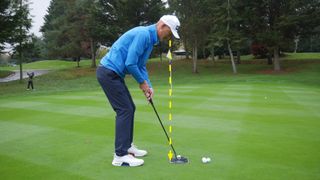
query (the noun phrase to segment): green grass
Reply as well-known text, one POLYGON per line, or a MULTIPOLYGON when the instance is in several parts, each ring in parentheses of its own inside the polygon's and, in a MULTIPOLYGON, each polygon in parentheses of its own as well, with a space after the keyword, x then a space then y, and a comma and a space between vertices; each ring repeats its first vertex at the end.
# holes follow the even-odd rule
MULTIPOLYGON (((39 61, 31 63, 24 63, 23 65, 23 69, 48 69, 55 70, 72 68, 77 66, 77 63, 73 61, 52 60, 42 60, 44 61, 39 61)), ((19 70, 19 65, 13 67, 11 66, 0 67, 1 70, 19 70)), ((81 60, 80 62, 80 66, 88 66, 91 64, 91 60, 81 60)))
POLYGON ((239 58, 242 60, 246 60, 244 61, 249 60, 254 60, 254 56, 251 54, 247 55, 243 55, 239 58))
MULTIPOLYGON (((73 61, 52 60, 42 60, 44 61, 39 61, 31 63, 24 63, 23 65, 23 69, 41 69, 60 70, 74 68, 77 66, 77 63, 73 61)), ((0 72, 4 70, 8 71, 15 70, 19 70, 19 66, 13 66, 15 67, 9 66, 3 66, 5 67, 0 67, 0 72)), ((91 60, 87 59, 80 61, 80 67, 87 67, 91 65, 91 60)), ((152 58, 148 61, 152 62, 156 61, 160 61, 160 58, 152 58)), ((100 60, 98 58, 96 61, 96 64, 99 64, 100 60)), ((162 58, 165 60, 165 57, 162 58)))
POLYGON ((296 59, 301 60, 320 60, 320 53, 286 53, 287 57, 286 55, 285 59, 290 60, 298 60, 296 59))
POLYGON ((0 70, 0 78, 4 78, 12 74, 12 72, 10 71, 4 70, 0 70))
MULTIPOLYGON (((149 150, 149 155, 144 158, 145 166, 136 168, 119 168, 111 166, 114 140, 114 114, 95 78, 95 70, 87 67, 64 69, 36 78, 35 83, 36 91, 25 91, 25 83, 12 82, 0 84, 0 179, 173 179, 316 179, 320 179, 320 120, 320 61, 283 61, 282 66, 285 70, 281 73, 271 73, 272 67, 261 63, 242 64, 238 66, 239 75, 232 75, 230 64, 207 61, 199 61, 199 74, 192 74, 192 61, 180 60, 173 63, 173 130, 172 139, 177 151, 190 159, 190 163, 185 165, 172 165, 167 162, 167 153, 169 149, 163 133, 155 115, 132 78, 128 76, 126 80, 137 107, 135 122, 135 141, 138 146, 149 150), (213 161, 209 164, 201 164, 201 156, 209 156, 213 161)), ((148 63, 149 73, 156 93, 154 102, 167 128, 170 123, 168 119, 168 105, 167 62, 156 62, 148 63)))
MULTIPOLYGON (((286 52, 284 53, 285 55, 280 59, 287 60, 320 60, 320 53, 290 53, 286 52)), ((241 60, 253 60, 255 59, 253 55, 249 54, 251 55, 245 55, 241 56, 241 60)))

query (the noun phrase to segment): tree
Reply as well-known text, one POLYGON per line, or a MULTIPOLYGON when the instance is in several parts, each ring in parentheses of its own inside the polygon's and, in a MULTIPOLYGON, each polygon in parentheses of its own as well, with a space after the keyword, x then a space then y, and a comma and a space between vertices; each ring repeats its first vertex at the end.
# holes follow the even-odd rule
POLYGON ((38 59, 42 59, 47 58, 47 49, 45 48, 45 44, 43 38, 44 37, 38 37, 34 35, 33 37, 32 35, 32 42, 34 47, 32 51, 33 52, 33 56, 31 57, 38 59))
POLYGON ((91 61, 92 59, 91 67, 96 67, 96 52, 98 47, 98 43, 108 38, 106 30, 101 22, 103 21, 102 14, 103 14, 102 9, 98 6, 100 5, 97 1, 87 0, 83 0, 79 3, 78 8, 82 15, 83 13, 83 22, 82 22, 84 27, 83 40, 90 43, 91 61))
POLYGON ((138 26, 149 25, 157 22, 163 13, 164 11, 164 3, 160 0, 103 0, 99 0, 101 8, 100 11, 102 15, 103 19, 102 19, 101 23, 103 23, 108 30, 110 39, 107 45, 111 45, 121 34, 134 27, 138 26))
POLYGON ((280 49, 285 48, 290 44, 294 44, 294 39, 298 36, 309 33, 311 31, 319 24, 320 20, 318 15, 320 12, 320 2, 317 0, 308 0, 304 1, 294 0, 260 0, 256 1, 242 1, 244 11, 242 12, 246 19, 245 27, 248 28, 249 33, 254 41, 267 46, 273 55, 274 69, 276 72, 281 70, 279 57, 280 49))
POLYGON ((15 21, 14 23, 15 16, 12 8, 12 4, 10 0, 1 0, 0 3, 0 28, 0 52, 5 48, 4 43, 8 42, 8 39, 12 36, 14 28, 18 25, 15 21))
POLYGON ((115 27, 118 32, 123 33, 132 28, 136 26, 143 25, 149 25, 154 23, 158 21, 161 16, 164 9, 164 3, 160 0, 100 0, 106 17, 106 21, 112 22, 111 26, 115 27))
POLYGON ((77 8, 77 1, 75 0, 66 1, 60 0, 52 0, 48 9, 48 13, 45 17, 45 21, 44 26, 40 29, 43 33, 47 48, 49 57, 54 57, 73 58, 77 63, 78 68, 79 66, 79 61, 81 56, 86 54, 87 44, 83 42, 84 32, 85 34, 84 27, 82 21, 84 15, 77 8))
POLYGON ((0 53, 4 48, 4 43, 8 43, 14 45, 14 47, 16 47, 16 43, 19 42, 19 37, 21 37, 23 41, 27 38, 27 34, 29 29, 31 26, 31 21, 29 13, 28 1, 24 0, 25 1, 19 0, 1 0, 0 3, 0 53))
MULTIPOLYGON (((105 44, 111 46, 116 39, 123 33, 132 28, 136 26, 145 25, 149 25, 154 23, 158 21, 161 16, 164 9, 164 3, 160 0, 120 0, 122 1, 114 0, 100 0, 96 5, 96 7, 91 9, 91 18, 88 18, 89 35, 92 43, 92 47, 98 47, 94 44, 105 44)), ((94 48, 91 52, 95 52, 94 48)))
POLYGON ((4 35, 7 37, 4 37, 4 42, 10 43, 16 53, 19 53, 20 59, 19 57, 20 73, 20 82, 22 82, 22 70, 23 54, 29 37, 28 32, 31 26, 31 19, 30 17, 28 0, 11 0, 9 4, 4 4, 7 5, 7 9, 5 11, 4 9, 5 15, 4 21, 2 21, 4 24, 4 35), (8 12, 8 14, 5 13, 8 12))
POLYGON ((210 29, 210 25, 212 20, 211 12, 209 8, 212 4, 212 0, 195 1, 191 0, 169 0, 168 2, 172 12, 175 12, 179 18, 181 23, 181 27, 179 31, 184 42, 185 47, 188 52, 188 48, 187 43, 192 47, 193 57, 193 74, 198 72, 197 66, 198 52, 198 47, 206 45, 207 39, 207 35, 210 29))
MULTIPOLYGON (((24 62, 30 62, 38 59, 44 56, 42 56, 43 47, 42 40, 38 37, 33 34, 31 34, 28 39, 28 40, 24 42, 23 49, 24 62)), ((15 57, 13 58, 20 57, 20 52, 16 52, 13 56, 15 57)))
POLYGON ((313 32, 299 36, 299 45, 297 45, 297 48, 298 52, 320 52, 320 26, 316 27, 313 32))
POLYGON ((154 23, 154 19, 159 19, 161 12, 161 8, 163 4, 161 0, 133 0, 129 1, 125 0, 120 1, 110 0, 101 0, 97 1, 83 0, 72 0, 68 1, 56 0, 52 0, 48 10, 48 14, 45 18, 45 23, 42 29, 47 47, 50 56, 55 57, 59 56, 66 57, 72 57, 77 60, 82 56, 91 56, 92 60, 92 67, 96 67, 95 60, 95 54, 98 44, 103 44, 110 45, 124 32, 134 26, 143 25, 154 23))
POLYGON ((57 57, 61 54, 63 54, 59 52, 59 46, 61 41, 63 42, 64 40, 62 36, 63 33, 61 29, 68 22, 63 22, 66 20, 62 19, 66 16, 66 7, 62 0, 52 0, 48 8, 47 13, 44 18, 44 24, 41 28, 41 33, 42 31, 44 39, 46 46, 47 51, 48 49, 48 57, 57 57))
MULTIPOLYGON (((242 27, 242 19, 239 15, 239 11, 242 11, 238 8, 239 0, 230 0, 226 1, 222 0, 216 0, 215 6, 211 8, 214 13, 213 18, 212 27, 209 40, 212 47, 226 47, 228 51, 231 61, 233 72, 235 75, 237 72, 236 64, 234 60, 234 54, 232 48, 233 46, 237 50, 239 55, 239 50, 244 43, 246 39, 242 27)), ((239 56, 238 59, 239 62, 239 56)))

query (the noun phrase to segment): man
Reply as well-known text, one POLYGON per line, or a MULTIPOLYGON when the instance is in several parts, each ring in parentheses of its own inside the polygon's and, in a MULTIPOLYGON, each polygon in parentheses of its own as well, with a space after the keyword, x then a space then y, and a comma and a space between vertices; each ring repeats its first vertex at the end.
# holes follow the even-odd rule
POLYGON ((28 77, 28 81, 27 90, 31 89, 30 88, 31 85, 32 90, 34 90, 33 83, 34 72, 29 73, 28 71, 27 73, 28 77))
POLYGON ((135 157, 142 157, 147 155, 147 151, 138 149, 133 143, 134 115, 135 109, 135 105, 124 81, 125 74, 131 74, 138 83, 140 88, 148 101, 152 98, 154 93, 148 75, 146 64, 154 45, 158 44, 161 40, 169 39, 173 35, 178 38, 177 28, 181 25, 177 17, 172 15, 163 15, 157 23, 149 26, 143 27, 142 26, 131 29, 120 37, 112 46, 110 50, 101 60, 100 65, 97 69, 97 78, 112 107, 116 113, 115 146, 115 151, 114 158, 112 162, 113 166, 138 166, 143 165, 144 161, 135 157))

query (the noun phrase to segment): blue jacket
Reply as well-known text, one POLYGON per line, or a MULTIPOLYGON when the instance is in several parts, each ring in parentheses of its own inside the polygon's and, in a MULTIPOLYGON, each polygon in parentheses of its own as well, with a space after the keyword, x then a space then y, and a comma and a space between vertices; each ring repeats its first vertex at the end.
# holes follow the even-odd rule
POLYGON ((102 58, 100 63, 105 67, 112 70, 117 73, 120 77, 124 78, 126 74, 131 74, 135 79, 138 83, 142 83, 145 79, 150 87, 152 87, 151 83, 149 79, 148 74, 146 67, 146 64, 154 45, 158 44, 159 40, 157 34, 156 25, 154 24, 146 27, 141 26, 134 28, 128 31, 119 38, 112 46, 108 53, 102 58))

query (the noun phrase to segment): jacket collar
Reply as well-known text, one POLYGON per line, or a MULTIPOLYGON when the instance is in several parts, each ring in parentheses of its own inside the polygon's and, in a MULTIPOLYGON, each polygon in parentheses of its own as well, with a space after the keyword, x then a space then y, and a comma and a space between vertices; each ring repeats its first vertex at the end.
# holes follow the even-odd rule
POLYGON ((153 24, 153 25, 148 26, 148 29, 150 33, 151 38, 151 42, 154 46, 155 45, 159 44, 159 39, 157 34, 156 25, 157 24, 153 24))

